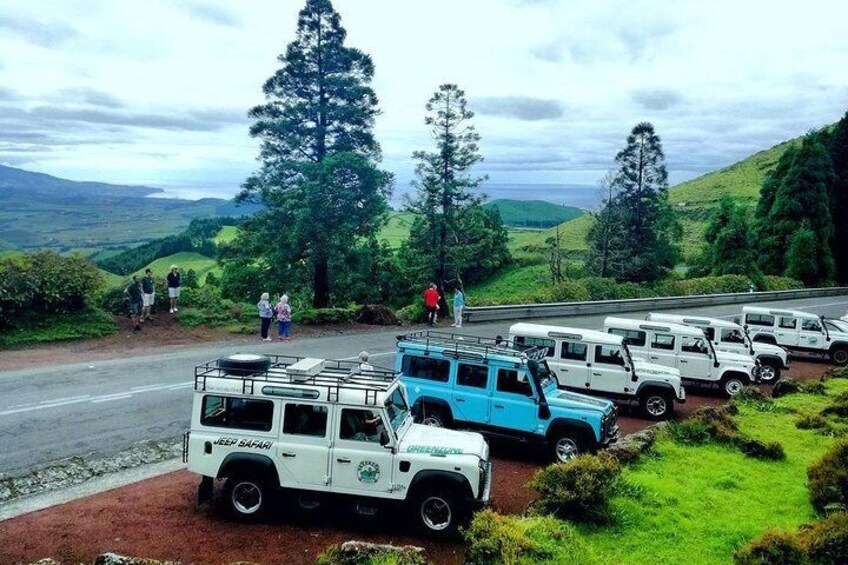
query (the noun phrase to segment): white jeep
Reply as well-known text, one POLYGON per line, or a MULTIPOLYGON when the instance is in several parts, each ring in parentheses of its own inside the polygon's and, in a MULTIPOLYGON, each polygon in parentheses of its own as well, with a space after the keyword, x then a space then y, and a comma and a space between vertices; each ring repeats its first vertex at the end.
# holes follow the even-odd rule
POLYGON ((488 445, 480 434, 415 425, 408 409, 406 391, 394 372, 352 362, 278 356, 236 355, 201 364, 195 370, 195 390, 190 431, 185 436, 183 456, 189 470, 203 476, 198 492, 199 503, 212 499, 213 479, 225 479, 224 502, 232 518, 249 522, 260 518, 272 503, 274 491, 290 493, 302 508, 314 509, 330 499, 342 499, 358 514, 376 515, 385 504, 403 505, 424 532, 441 536, 451 534, 479 507, 488 502, 492 477, 488 445))
POLYGON ((772 384, 780 378, 782 370, 789 370, 789 355, 786 349, 777 345, 761 342, 753 342, 745 329, 737 323, 716 318, 659 313, 651 313, 645 319, 651 321, 673 323, 695 327, 701 329, 717 351, 750 355, 761 363, 760 377, 761 383, 772 384))
POLYGON ((721 388, 729 397, 739 393, 745 385, 759 382, 760 363, 749 355, 716 351, 701 329, 677 324, 609 317, 604 322, 605 331, 622 337, 635 357, 644 357, 648 362, 679 369, 684 384, 700 385, 721 388))
POLYGON ((637 402, 643 414, 648 418, 656 420, 665 419, 673 414, 674 402, 685 403, 686 397, 679 370, 632 358, 628 346, 621 337, 593 330, 523 323, 517 323, 510 327, 510 339, 518 347, 540 347, 547 350, 546 360, 549 368, 556 376, 561 387, 587 394, 601 396, 621 402, 637 402))
POLYGON ((848 365, 848 333, 843 325, 834 320, 830 320, 816 314, 802 311, 763 307, 745 306, 743 310, 743 319, 739 322, 744 324, 754 342, 769 343, 785 347, 794 353, 799 352, 828 358, 837 365, 848 365))

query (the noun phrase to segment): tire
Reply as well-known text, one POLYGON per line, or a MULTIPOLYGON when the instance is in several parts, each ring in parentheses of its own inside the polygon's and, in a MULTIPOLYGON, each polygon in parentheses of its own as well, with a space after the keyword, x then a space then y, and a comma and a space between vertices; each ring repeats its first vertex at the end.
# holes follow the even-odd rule
POLYGON ((781 368, 777 361, 768 360, 762 363, 760 373, 760 380, 763 384, 772 385, 780 379, 781 373, 781 368))
POLYGON ((565 428, 552 433, 549 442, 549 457, 555 463, 565 463, 579 456, 588 452, 583 434, 575 430, 565 428))
POLYGON ((266 481, 258 476, 251 474, 236 474, 227 479, 224 490, 224 501, 227 511, 231 518, 237 521, 250 523, 259 521, 264 517, 270 492, 266 481))
POLYGON ((648 419, 657 421, 667 419, 672 416, 674 407, 674 398, 665 391, 650 390, 641 394, 639 398, 639 404, 642 414, 648 419))
POLYGON ((848 365, 848 348, 842 347, 835 347, 831 352, 830 357, 834 364, 842 366, 848 365))
POLYGON ((428 426, 440 428, 449 428, 451 422, 444 409, 424 404, 421 409, 420 423, 428 426))
POLYGON ((722 389, 727 396, 730 397, 736 396, 748 382, 749 380, 740 375, 733 374, 724 377, 721 382, 722 389))
POLYGON ((428 536, 438 538, 449 538, 456 535, 461 522, 468 513, 459 505, 457 497, 449 490, 435 489, 429 489, 416 496, 413 508, 416 523, 421 532, 428 536))
POLYGON ((271 362, 270 358, 264 355, 246 354, 235 354, 230 356, 218 359, 217 366, 226 373, 230 375, 241 376, 248 376, 265 372, 270 368, 271 362))

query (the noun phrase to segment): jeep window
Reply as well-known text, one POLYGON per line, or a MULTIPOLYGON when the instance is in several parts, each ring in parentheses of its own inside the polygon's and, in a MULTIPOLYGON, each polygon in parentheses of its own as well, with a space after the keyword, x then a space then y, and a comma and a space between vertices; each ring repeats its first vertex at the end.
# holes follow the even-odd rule
POLYGON ((748 325, 761 326, 765 326, 769 327, 774 325, 775 318, 771 315, 759 314, 752 314, 750 313, 746 315, 746 322, 748 325))
POLYGON ((611 365, 624 366, 625 362, 620 346, 599 345, 595 345, 595 363, 611 365))
POLYGON ((269 400, 249 399, 208 395, 203 397, 201 420, 203 426, 232 428, 257 431, 270 431, 272 426, 274 403, 269 400))
POLYGON ((358 441, 376 443, 380 443, 380 433, 382 429, 382 420, 379 413, 370 410, 354 409, 350 409, 344 408, 341 414, 339 440, 358 441))
POLYGON ((288 403, 284 409, 284 417, 283 434, 310 436, 315 437, 326 437, 328 410, 326 406, 306 404, 300 404, 288 403))
MULTIPOLYGON (((803 319, 801 329, 807 331, 822 332, 822 328, 818 320, 812 319, 803 319)), ((833 331, 841 331, 837 328, 833 328, 832 332, 833 331)))
POLYGON ((521 395, 529 397, 533 396, 532 388, 529 382, 528 376, 525 372, 520 373, 515 370, 499 369, 497 379, 497 391, 521 395))
POLYGON ((485 389, 487 385, 488 367, 484 366, 460 363, 457 368, 457 385, 469 387, 485 389))
POLYGON ((703 339, 699 337, 683 336, 681 340, 681 351, 683 352, 704 355, 708 355, 708 349, 703 339))
POLYGON ((516 336, 514 342, 521 347, 519 349, 528 349, 534 347, 541 347, 547 349, 546 355, 552 358, 555 354, 555 341, 551 339, 520 336, 516 336))
POLYGON ((396 388, 390 397, 388 397, 385 402, 386 411, 389 418, 390 425, 395 432, 403 425, 409 415, 409 410, 406 400, 401 392, 400 388, 396 388))
POLYGON ((721 342, 726 343, 733 343, 744 344, 745 340, 741 330, 736 328, 722 328, 720 332, 721 342))
POLYGON ((668 334, 654 334, 652 339, 651 346, 652 349, 665 350, 673 351, 675 344, 675 339, 674 335, 668 334))
POLYGON ((561 351, 561 358, 580 361, 586 361, 587 357, 588 346, 584 343, 563 341, 561 351))
POLYGON ((782 329, 795 329, 797 326, 797 319, 793 317, 779 317, 779 327, 782 329))
POLYGON ((619 329, 611 328, 608 333, 622 337, 625 344, 640 347, 644 347, 646 343, 646 331, 619 329))
POLYGON ((405 355, 402 362, 402 369, 403 375, 410 377, 443 382, 447 382, 449 378, 450 366, 450 361, 445 359, 439 359, 405 355))

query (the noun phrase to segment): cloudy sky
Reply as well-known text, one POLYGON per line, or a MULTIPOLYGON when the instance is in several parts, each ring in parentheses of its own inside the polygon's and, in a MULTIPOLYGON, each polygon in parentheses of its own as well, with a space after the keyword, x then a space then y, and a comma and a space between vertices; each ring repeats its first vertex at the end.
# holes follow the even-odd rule
MULTIPOLYGON (((423 125, 423 106, 437 84, 457 81, 470 97, 486 160, 480 168, 495 183, 546 183, 593 184, 608 168, 635 122, 652 120, 663 140, 673 183, 732 163, 792 136, 837 120, 848 106, 848 7, 843 0, 794 2, 753 1, 625 2, 590 0, 335 0, 352 45, 370 53, 376 65, 375 88, 382 104, 376 132, 384 150, 384 166, 396 174, 399 192, 405 190, 412 175, 411 151, 428 146, 429 137, 423 125)), ((190 196, 231 196, 255 164, 256 144, 247 134, 246 109, 261 101, 261 85, 277 66, 276 57, 293 37, 301 0, 140 1, 0 0, 0 163, 74 179, 149 184, 190 196)))

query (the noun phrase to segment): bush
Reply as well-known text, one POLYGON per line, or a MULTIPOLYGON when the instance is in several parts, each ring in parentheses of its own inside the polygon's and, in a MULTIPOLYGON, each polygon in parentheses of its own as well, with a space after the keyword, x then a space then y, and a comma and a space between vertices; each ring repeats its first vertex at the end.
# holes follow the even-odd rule
POLYGON ((603 455, 582 455, 566 463, 551 465, 538 471, 528 486, 538 492, 540 496, 534 503, 534 510, 546 514, 583 520, 598 520, 607 518, 609 500, 612 495, 620 474, 620 466, 616 459, 603 455))
POLYGON ((767 396, 757 386, 746 386, 736 396, 731 399, 731 404, 735 406, 744 405, 750 406, 759 411, 766 412, 775 411, 773 399, 767 396))
POLYGON ((649 290, 635 283, 618 283, 614 279, 598 277, 589 277, 580 281, 589 294, 589 299, 594 301, 603 300, 613 300, 634 299, 647 297, 651 294, 649 290))
POLYGON ((795 535, 791 533, 768 531, 761 537, 752 541, 734 554, 734 560, 737 565, 782 565, 806 563, 805 549, 795 535))
POLYGON ((767 275, 762 278, 762 285, 758 290, 765 291, 778 291, 804 288, 804 284, 800 281, 789 277, 775 276, 767 275))
POLYGON ((778 380, 774 385, 772 389, 772 397, 777 398, 800 392, 801 389, 799 383, 794 379, 787 377, 778 380))
POLYGON ((809 381, 804 381, 799 383, 799 391, 803 393, 809 394, 822 395, 826 395, 826 389, 823 381, 817 380, 811 380, 809 381))
POLYGON ((405 307, 404 307, 397 311, 397 316, 400 321, 406 324, 415 324, 424 322, 426 318, 426 314, 424 309, 423 302, 417 301, 405 307))
POLYGON ((802 544, 806 549, 809 562, 814 564, 829 565, 843 565, 848 562, 848 512, 837 512, 810 525, 802 527, 799 534, 799 538, 802 544))
POLYGON ((830 404, 821 411, 821 415, 826 416, 833 415, 842 418, 848 418, 848 392, 843 392, 835 397, 830 404))
POLYGON ((307 309, 293 313, 293 322, 305 325, 330 325, 350 323, 354 321, 357 311, 355 307, 337 308, 307 309))
POLYGON ((398 318, 392 310, 382 305, 367 305, 360 308, 356 314, 356 322, 364 324, 377 325, 394 326, 399 324, 398 318))
POLYGON ((765 443, 758 440, 747 438, 740 438, 735 441, 738 448, 748 457, 764 460, 783 460, 787 457, 781 444, 777 442, 771 442, 765 443))
POLYGON ((28 344, 96 338, 114 334, 118 330, 112 316, 101 310, 93 307, 87 307, 76 312, 64 314, 59 314, 34 320, 24 327, 16 327, 0 334, 0 346, 18 346, 28 344))
POLYGON ((655 290, 662 296, 685 296, 749 292, 752 283, 748 277, 740 275, 725 275, 719 276, 702 277, 672 281, 664 281, 655 286, 655 290))
POLYGON ((333 545, 317 557, 317 565, 426 565, 427 560, 422 549, 410 546, 398 547, 359 542, 349 542, 339 545, 333 545))
MULTIPOLYGON (((776 442, 764 443, 758 440, 746 437, 738 431, 738 427, 732 416, 735 409, 732 405, 728 407, 702 407, 695 411, 692 416, 681 422, 670 422, 668 429, 670 437, 677 443, 685 445, 698 445, 712 441, 721 444, 737 448, 748 457, 769 460, 781 460, 786 457, 782 445, 776 442)), ((747 393, 752 397, 756 397, 755 393, 747 393)))
POLYGON ((830 424, 824 417, 819 414, 812 415, 810 414, 804 414, 797 419, 795 423, 796 428, 808 430, 826 430, 832 427, 830 424))
POLYGON ((848 379, 848 367, 841 367, 839 368, 833 368, 829 370, 823 375, 822 380, 826 381, 830 379, 848 379))
POLYGON ((809 468, 807 473, 808 477, 808 490, 811 502, 818 511, 823 512, 834 507, 848 510, 848 442, 842 441, 835 444, 824 456, 820 461, 809 468))
POLYGON ((550 300, 554 302, 562 302, 585 301, 591 300, 587 288, 578 282, 569 280, 563 280, 554 285, 550 290, 550 300))

